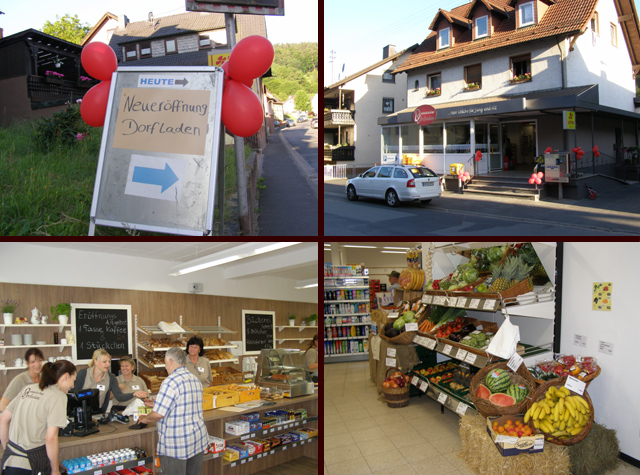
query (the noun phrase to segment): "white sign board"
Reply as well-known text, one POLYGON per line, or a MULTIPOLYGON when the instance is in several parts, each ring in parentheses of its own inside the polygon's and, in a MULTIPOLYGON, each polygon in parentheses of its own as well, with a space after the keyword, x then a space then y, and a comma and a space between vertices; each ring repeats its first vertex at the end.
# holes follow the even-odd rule
POLYGON ((284 15, 284 0, 191 0, 186 0, 186 11, 207 12, 247 14, 270 15, 284 15))
POLYGON ((95 225, 120 227, 135 230, 198 236, 211 234, 221 122, 223 71, 217 67, 121 67, 113 74, 108 102, 92 205, 90 235, 94 234, 95 225))

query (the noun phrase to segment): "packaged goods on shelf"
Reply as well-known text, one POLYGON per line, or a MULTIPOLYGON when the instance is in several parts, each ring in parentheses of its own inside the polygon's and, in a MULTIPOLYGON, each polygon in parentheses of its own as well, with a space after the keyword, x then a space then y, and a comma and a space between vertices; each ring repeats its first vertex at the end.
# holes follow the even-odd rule
POLYGON ((248 446, 253 446, 256 454, 261 453, 262 453, 264 449, 264 445, 253 440, 247 440, 249 441, 245 441, 245 445, 248 446))
POLYGON ((225 432, 234 435, 242 435, 246 434, 250 432, 250 423, 247 421, 237 420, 233 420, 235 421, 225 422, 225 432))
POLYGON ((226 441, 220 438, 212 436, 208 436, 208 443, 204 453, 207 454, 209 453, 214 454, 223 452, 226 448, 226 441))
POLYGON ((235 447, 229 447, 226 448, 223 458, 226 461, 234 461, 239 460, 240 456, 240 450, 235 447))
POLYGON ((298 429, 297 432, 303 432, 307 434, 309 438, 312 437, 317 437, 318 435, 318 431, 317 429, 309 428, 301 428, 303 429, 298 429))
POLYGON ((255 421, 259 421, 260 419, 260 414, 256 412, 254 413, 249 413, 241 415, 241 419, 245 421, 250 421, 248 422, 255 421))
POLYGON ((257 439, 252 439, 252 442, 261 444, 263 448, 263 451, 266 451, 271 449, 271 441, 268 439, 263 439, 255 438, 257 439))
POLYGON ((309 434, 301 430, 296 430, 291 432, 294 433, 298 436, 300 440, 303 440, 308 439, 309 435, 309 434))

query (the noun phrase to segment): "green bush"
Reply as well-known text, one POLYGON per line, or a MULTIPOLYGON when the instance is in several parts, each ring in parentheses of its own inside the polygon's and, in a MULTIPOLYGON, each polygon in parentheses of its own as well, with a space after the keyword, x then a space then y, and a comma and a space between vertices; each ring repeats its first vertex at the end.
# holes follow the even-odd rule
POLYGON ((45 151, 57 148, 61 148, 65 149, 74 146, 88 135, 90 128, 81 117, 79 104, 70 105, 64 110, 55 114, 50 118, 42 118, 34 123, 33 134, 34 142, 39 149, 45 151))

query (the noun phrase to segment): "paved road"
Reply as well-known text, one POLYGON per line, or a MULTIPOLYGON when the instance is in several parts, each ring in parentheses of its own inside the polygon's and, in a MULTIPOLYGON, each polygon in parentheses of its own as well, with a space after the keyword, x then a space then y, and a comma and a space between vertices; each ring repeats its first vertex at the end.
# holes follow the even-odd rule
POLYGON ((305 160, 317 173, 318 169, 318 129, 311 128, 309 120, 305 122, 298 123, 293 127, 280 129, 283 136, 289 143, 305 160))
POLYGON ((408 235, 449 236, 640 236, 640 184, 635 184, 618 191, 607 193, 599 193, 597 200, 532 202, 468 194, 462 195, 448 193, 426 205, 409 203, 394 209, 379 201, 364 199, 353 202, 347 201, 344 190, 345 180, 327 181, 324 186, 324 236, 395 236, 408 235))

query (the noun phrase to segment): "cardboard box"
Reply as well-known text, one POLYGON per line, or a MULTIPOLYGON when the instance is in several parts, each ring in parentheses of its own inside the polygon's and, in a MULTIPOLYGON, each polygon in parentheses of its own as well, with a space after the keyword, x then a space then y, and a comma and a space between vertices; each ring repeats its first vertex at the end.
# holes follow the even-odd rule
POLYGON ((234 435, 242 435, 246 434, 250 432, 250 423, 246 421, 238 420, 234 420, 236 421, 225 422, 225 432, 234 435))
POLYGON ((539 434, 529 437, 522 437, 516 438, 497 435, 493 430, 493 422, 496 421, 502 426, 510 419, 514 422, 519 421, 523 423, 524 416, 519 416, 509 416, 491 417, 487 418, 487 431, 492 439, 497 448, 503 456, 511 456, 525 453, 530 454, 542 452, 544 448, 544 434, 539 434), (507 441, 502 441, 504 439, 507 441))

